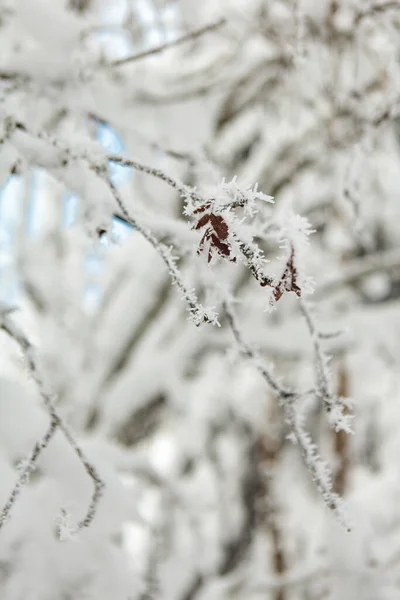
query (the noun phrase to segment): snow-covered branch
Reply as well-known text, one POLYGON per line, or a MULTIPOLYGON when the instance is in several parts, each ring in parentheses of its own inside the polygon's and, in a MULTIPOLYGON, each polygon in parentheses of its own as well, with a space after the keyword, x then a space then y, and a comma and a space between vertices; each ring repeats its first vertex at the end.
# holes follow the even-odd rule
POLYGON ((85 516, 73 529, 76 533, 90 525, 95 516, 98 504, 103 493, 104 483, 97 472, 96 468, 91 463, 63 420, 59 415, 54 405, 54 397, 48 389, 42 377, 35 348, 21 330, 14 322, 8 313, 1 315, 0 326, 12 339, 16 341, 22 351, 30 373, 36 384, 51 420, 50 426, 44 437, 36 443, 7 502, 1 513, 0 527, 4 524, 21 490, 29 481, 29 475, 34 468, 40 454, 49 444, 57 429, 61 431, 69 444, 79 459, 93 484, 93 493, 85 516))
POLYGON ((321 341, 322 336, 317 327, 310 310, 304 299, 300 299, 300 307, 305 319, 313 345, 315 358, 316 374, 316 396, 319 402, 323 404, 327 413, 329 422, 331 426, 336 432, 341 431, 348 433, 352 433, 351 422, 352 416, 344 412, 348 406, 348 400, 337 398, 333 392, 330 379, 331 375, 328 366, 329 358, 324 352, 322 348, 321 341))
POLYGON ((187 304, 192 319, 196 326, 200 326, 203 323, 210 323, 214 325, 218 325, 217 315, 209 309, 204 309, 198 301, 195 292, 187 287, 176 264, 176 260, 172 253, 172 249, 157 241, 151 231, 141 224, 138 219, 132 216, 126 207, 124 202, 116 186, 107 178, 107 183, 111 190, 120 210, 127 222, 135 228, 153 247, 158 253, 166 265, 168 269, 173 284, 177 286, 187 304))
POLYGON ((0 586, 4 600, 20 597, 114 600, 167 597, 173 600, 198 600, 262 594, 277 600, 308 598, 397 600, 399 532, 399 345, 400 258, 399 247, 400 67, 399 2, 350 0, 157 1, 137 0, 3 0, 0 12, 0 301, 19 306, 15 316, 3 308, 0 347, 0 491, 1 505, 0 586), (52 514, 66 506, 55 529, 63 540, 82 529, 78 544, 55 544, 52 514), (46 411, 39 408, 26 379, 34 379, 46 411), (352 523, 351 535, 338 526, 338 519, 348 527, 343 507, 352 523))
POLYGON ((50 442, 57 430, 59 424, 57 419, 52 418, 48 429, 40 441, 36 442, 30 454, 19 467, 21 472, 19 477, 9 497, 0 514, 0 530, 10 517, 12 509, 20 493, 22 492, 24 487, 29 483, 29 477, 36 467, 36 464, 43 450, 47 448, 50 442))
POLYGON ((341 523, 350 531, 344 512, 341 499, 332 490, 332 477, 327 465, 321 459, 318 448, 304 429, 300 406, 301 400, 310 392, 300 392, 286 389, 275 379, 270 371, 264 364, 261 358, 256 351, 250 347, 239 328, 236 317, 231 306, 225 305, 225 313, 239 350, 250 362, 277 395, 284 414, 286 424, 288 425, 292 441, 297 444, 307 469, 321 493, 325 503, 336 515, 341 523))

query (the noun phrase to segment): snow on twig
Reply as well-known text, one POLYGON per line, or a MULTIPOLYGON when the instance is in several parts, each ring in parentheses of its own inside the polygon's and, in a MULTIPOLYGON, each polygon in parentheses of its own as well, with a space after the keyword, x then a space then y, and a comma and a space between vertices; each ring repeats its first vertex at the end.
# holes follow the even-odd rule
POLYGON ((69 444, 79 459, 93 483, 93 493, 85 516, 74 528, 75 533, 89 526, 95 517, 96 511, 105 486, 96 469, 88 459, 54 406, 54 399, 51 393, 47 389, 39 370, 35 348, 21 330, 15 324, 7 313, 2 313, 0 323, 0 328, 16 341, 22 351, 31 375, 34 380, 51 419, 50 425, 44 437, 36 443, 9 498, 0 515, 0 528, 4 525, 21 490, 28 482, 30 473, 33 469, 40 454, 48 445, 57 429, 61 431, 69 444))
POLYGON ((23 463, 19 477, 11 493, 0 514, 0 530, 9 518, 13 507, 24 486, 28 484, 30 475, 36 467, 36 463, 43 450, 46 449, 57 430, 59 424, 57 419, 52 418, 49 426, 45 434, 40 441, 36 442, 30 454, 23 463))
POLYGON ((330 380, 330 375, 328 365, 329 358, 324 352, 321 345, 321 335, 318 330, 312 315, 304 299, 300 299, 300 307, 312 340, 314 351, 316 370, 316 395, 318 400, 322 402, 328 415, 329 424, 336 432, 341 431, 348 433, 352 432, 351 425, 352 415, 345 414, 346 405, 343 400, 337 397, 332 391, 330 380))
POLYGON ((193 201, 200 202, 204 200, 195 191, 167 175, 162 171, 142 164, 136 161, 113 155, 108 156, 100 150, 92 156, 88 153, 74 153, 71 149, 54 138, 41 133, 35 133, 27 129, 24 124, 18 123, 13 127, 23 134, 38 138, 42 142, 53 145, 59 151, 59 157, 51 156, 56 165, 57 160, 71 161, 82 160, 87 164, 91 171, 103 180, 108 187, 122 214, 127 223, 131 224, 156 250, 166 265, 173 282, 179 289, 187 303, 191 317, 196 326, 206 323, 218 325, 217 314, 211 309, 205 309, 199 302, 194 291, 188 288, 183 279, 170 248, 159 242, 152 232, 147 228, 135 217, 128 210, 118 189, 110 179, 107 166, 107 160, 148 174, 160 179, 179 192, 182 196, 191 197, 193 201))
POLYGON ((108 161, 148 174, 163 181, 172 188, 179 192, 182 197, 186 197, 190 196, 194 202, 201 203, 204 201, 203 197, 190 187, 185 185, 181 182, 169 176, 160 169, 155 168, 126 157, 108 153, 107 158, 108 161))
MULTIPOLYGON (((238 254, 261 286, 273 286, 273 279, 263 274, 263 266, 266 261, 260 248, 250 239, 243 240, 235 229, 239 222, 232 211, 236 208, 243 208, 247 215, 256 213, 255 204, 257 200, 272 202, 272 198, 258 191, 257 184, 253 188, 241 189, 234 178, 229 182, 222 181, 216 191, 217 197, 205 197, 192 188, 173 178, 160 169, 154 168, 129 158, 113 154, 106 154, 99 148, 92 144, 85 151, 74 152, 69 146, 55 138, 41 132, 33 132, 20 122, 14 122, 11 130, 17 134, 15 143, 30 162, 36 163, 55 172, 55 177, 61 177, 57 170, 82 159, 89 169, 106 183, 119 207, 123 217, 145 237, 157 251, 166 265, 174 282, 180 290, 188 305, 191 317, 197 326, 204 322, 218 325, 217 316, 211 309, 205 310, 198 301, 194 291, 189 289, 184 282, 169 248, 159 242, 152 232, 138 221, 128 210, 115 184, 110 180, 107 164, 111 162, 145 173, 162 181, 178 192, 186 201, 187 207, 185 214, 189 216, 201 210, 217 211, 209 217, 217 220, 226 227, 226 241, 211 233, 211 240, 216 244, 219 255, 230 256, 230 250, 233 244, 237 246, 238 254), (48 152, 47 144, 56 148, 57 152, 48 152), (34 137, 40 141, 39 145, 33 145, 34 137), (228 224, 220 213, 229 218, 228 224), (221 205, 220 199, 225 200, 221 205)), ((237 260, 233 255, 232 260, 237 260)))
POLYGON ((297 406, 301 397, 309 394, 309 392, 303 393, 294 391, 282 386, 274 377, 256 350, 249 345, 241 332, 232 308, 225 303, 224 307, 228 323, 240 352, 247 358, 277 395, 284 414, 284 419, 290 430, 290 438, 297 444, 306 467, 322 496, 327 507, 334 512, 340 523, 350 532, 350 528, 344 515, 342 499, 332 491, 332 477, 329 469, 320 456, 318 448, 309 435, 303 428, 302 417, 297 406))
POLYGON ((248 358, 261 374, 267 383, 279 397, 280 399, 285 400, 295 398, 296 394, 292 391, 281 386, 279 382, 275 379, 269 369, 265 365, 261 358, 256 351, 252 349, 244 339, 241 332, 238 327, 236 318, 231 307, 230 307, 225 303, 224 308, 228 323, 237 344, 242 355, 248 358))
POLYGON ((173 283, 178 287, 186 302, 192 319, 196 326, 206 323, 210 323, 214 325, 218 325, 217 315, 212 310, 203 308, 199 302, 194 291, 188 288, 182 277, 170 248, 159 242, 152 233, 152 232, 140 223, 137 218, 131 215, 126 206, 119 191, 109 178, 104 178, 111 191, 126 221, 134 227, 153 247, 158 253, 167 267, 173 283))

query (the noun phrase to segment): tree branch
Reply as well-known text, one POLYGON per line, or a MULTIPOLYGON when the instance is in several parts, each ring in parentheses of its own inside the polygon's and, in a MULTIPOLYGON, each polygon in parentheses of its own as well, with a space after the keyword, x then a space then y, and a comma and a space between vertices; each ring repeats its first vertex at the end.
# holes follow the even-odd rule
POLYGON ((12 509, 18 497, 24 486, 28 484, 31 472, 35 469, 37 461, 43 450, 46 448, 56 432, 59 424, 58 420, 52 418, 48 429, 42 439, 38 442, 36 442, 29 456, 24 463, 19 477, 9 497, 0 514, 0 530, 9 518, 12 509))
POLYGON ((51 424, 43 439, 35 445, 27 464, 2 511, 0 519, 0 528, 4 523, 23 486, 27 483, 29 474, 43 449, 46 448, 57 429, 61 431, 69 444, 80 460, 86 472, 92 480, 94 488, 91 500, 85 516, 77 525, 74 532, 78 532, 90 525, 94 517, 105 485, 93 465, 89 461, 67 426, 59 415, 55 408, 53 395, 47 390, 39 370, 35 349, 23 332, 17 327, 8 314, 3 312, 0 322, 0 328, 16 341, 22 351, 30 372, 37 386, 46 408, 51 418, 51 424))
POLYGON ((309 308, 303 299, 300 299, 300 308, 303 315, 313 343, 316 372, 316 395, 318 400, 322 402, 327 413, 330 426, 337 432, 352 433, 351 425, 352 415, 345 413, 346 407, 344 401, 332 392, 332 387, 330 381, 330 375, 328 366, 329 358, 324 352, 321 345, 321 335, 318 330, 316 324, 309 308))
POLYGON ((194 202, 204 203, 204 198, 192 189, 181 182, 171 177, 159 169, 151 167, 137 161, 118 155, 110 154, 106 157, 108 161, 148 174, 163 181, 172 188, 179 192, 181 196, 185 197, 190 196, 194 202))
POLYGON ((327 466, 320 457, 317 446, 313 443, 309 435, 303 428, 301 416, 296 409, 296 405, 302 395, 308 395, 294 392, 282 387, 264 365, 261 358, 255 350, 251 348, 244 338, 239 328, 234 314, 231 308, 225 303, 224 307, 228 323, 231 329, 240 352, 246 356, 277 395, 284 412, 285 422, 289 426, 292 439, 299 447, 301 455, 306 466, 322 496, 326 505, 333 511, 342 525, 350 532, 350 529, 346 521, 343 511, 341 498, 332 491, 332 477, 327 466))
POLYGON ((200 37, 207 33, 217 30, 227 23, 225 18, 222 18, 218 21, 207 25, 188 33, 177 39, 133 55, 113 61, 109 66, 116 67, 130 63, 164 52, 164 51, 200 37))
POLYGON ((103 177, 110 189, 126 221, 140 233, 153 247, 158 253, 166 265, 172 279, 173 283, 175 283, 182 294, 188 306, 189 311, 194 322, 198 326, 204 323, 218 324, 217 317, 213 315, 209 315, 199 302, 194 291, 189 289, 186 285, 178 268, 177 269, 176 261, 172 254, 170 249, 156 239, 150 230, 145 227, 134 217, 129 212, 117 188, 108 177, 108 175, 103 177))

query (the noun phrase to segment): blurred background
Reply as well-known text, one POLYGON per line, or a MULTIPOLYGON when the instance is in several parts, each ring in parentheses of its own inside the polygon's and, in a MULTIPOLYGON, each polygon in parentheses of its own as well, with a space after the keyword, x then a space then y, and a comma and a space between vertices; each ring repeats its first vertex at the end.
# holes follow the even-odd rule
MULTIPOLYGON (((400 291, 400 193, 399 100, 400 2, 355 0, 151 0, 1 0, 0 11, 0 300, 37 349, 43 381, 56 397, 56 407, 107 484, 92 524, 71 541, 58 541, 54 521, 63 507, 75 522, 84 517, 93 483, 59 431, 43 453, 0 533, 0 584, 4 600, 119 599, 223 600, 231 598, 278 600, 395 600, 399 597, 400 533, 399 409, 400 291), (265 272, 279 280, 287 263, 282 240, 294 234, 295 265, 316 331, 311 330, 296 293, 285 293, 271 312, 269 288, 261 287, 247 265, 195 253, 200 241, 181 194, 165 181, 166 176, 210 199, 236 175, 241 189, 255 186, 275 199, 247 217, 246 232, 266 256, 265 272), (223 310, 223 299, 229 297, 244 336, 280 384, 307 391, 328 374, 331 394, 342 399, 346 414, 354 415, 352 435, 331 427, 319 394, 301 394, 295 407, 313 456, 321 456, 334 493, 342 497, 352 530, 349 534, 328 509, 286 417, 282 401, 261 376, 256 364, 242 355, 223 310), (220 326, 195 326, 156 248, 143 236, 143 228, 171 249, 184 280, 202 304, 218 311, 220 326), (98 169, 101 160, 110 166, 107 176, 142 229, 130 225, 98 169), (147 166, 140 170, 116 163, 115 155, 147 166)), ((49 417, 15 340, 0 332, 0 501, 5 504, 27 455, 46 430, 49 417)))

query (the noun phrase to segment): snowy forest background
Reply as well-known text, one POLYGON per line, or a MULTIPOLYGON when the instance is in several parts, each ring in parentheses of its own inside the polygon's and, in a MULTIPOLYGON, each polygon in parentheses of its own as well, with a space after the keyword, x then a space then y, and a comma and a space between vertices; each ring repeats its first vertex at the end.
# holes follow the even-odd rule
POLYGON ((0 597, 5 600, 323 600, 398 600, 400 589, 400 2, 378 0, 0 0, 0 575, 0 597))

